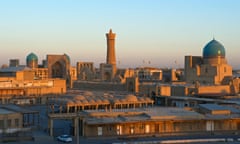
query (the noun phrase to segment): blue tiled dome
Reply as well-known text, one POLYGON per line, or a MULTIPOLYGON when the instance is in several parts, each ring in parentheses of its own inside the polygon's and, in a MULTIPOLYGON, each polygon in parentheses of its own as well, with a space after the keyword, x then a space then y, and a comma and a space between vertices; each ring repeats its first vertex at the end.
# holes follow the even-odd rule
POLYGON ((70 57, 66 54, 64 54, 66 57, 68 61, 69 63, 70 61, 70 57))
POLYGON ((38 58, 36 54, 32 53, 31 53, 27 56, 26 60, 27 62, 32 61, 38 61, 38 58))
POLYGON ((214 39, 210 41, 203 49, 203 57, 206 58, 211 58, 220 56, 220 57, 224 58, 225 56, 225 49, 223 45, 219 42, 214 39))

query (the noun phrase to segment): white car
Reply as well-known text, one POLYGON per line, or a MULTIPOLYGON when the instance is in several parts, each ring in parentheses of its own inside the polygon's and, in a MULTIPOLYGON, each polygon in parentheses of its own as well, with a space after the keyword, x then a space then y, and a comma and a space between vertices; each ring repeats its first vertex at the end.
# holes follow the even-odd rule
POLYGON ((57 137, 57 140, 64 142, 72 142, 72 137, 69 135, 63 134, 65 135, 61 135, 57 137))

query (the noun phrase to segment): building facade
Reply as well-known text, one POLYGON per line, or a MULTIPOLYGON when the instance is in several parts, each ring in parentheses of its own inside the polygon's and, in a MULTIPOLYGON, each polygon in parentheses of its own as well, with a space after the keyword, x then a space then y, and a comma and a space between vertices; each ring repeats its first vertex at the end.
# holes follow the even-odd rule
POLYGON ((0 72, 0 103, 3 104, 13 103, 18 104, 32 104, 36 103, 41 104, 46 103, 48 94, 49 95, 60 95, 66 93, 66 80, 62 79, 35 79, 35 70, 31 69, 27 67, 8 67, 10 68, 1 69, 0 72))
POLYGON ((221 43, 214 39, 208 43, 203 49, 203 53, 202 57, 200 56, 185 56, 185 79, 187 83, 193 83, 198 82, 201 84, 215 85, 219 85, 223 84, 223 81, 231 79, 232 75, 232 68, 231 66, 227 64, 225 48, 224 47, 221 43))
MULTIPOLYGON (((240 120, 239 113, 233 113, 228 110, 222 108, 214 110, 210 108, 207 108, 211 110, 206 111, 205 107, 212 107, 210 106, 206 106, 200 109, 203 111, 196 112, 195 110, 188 110, 180 108, 166 107, 157 107, 135 108, 113 109, 111 111, 107 110, 106 111, 96 110, 84 110, 79 112, 78 114, 74 113, 69 113, 60 114, 59 113, 49 114, 50 124, 50 128, 52 129, 54 119, 68 118, 72 118, 74 123, 74 135, 77 135, 76 130, 78 126, 79 130, 78 135, 88 137, 117 137, 122 138, 126 137, 153 136, 159 137, 163 136, 180 135, 217 135, 236 134, 240 132, 240 120)), ((54 131, 50 130, 51 131, 50 136, 54 131)))

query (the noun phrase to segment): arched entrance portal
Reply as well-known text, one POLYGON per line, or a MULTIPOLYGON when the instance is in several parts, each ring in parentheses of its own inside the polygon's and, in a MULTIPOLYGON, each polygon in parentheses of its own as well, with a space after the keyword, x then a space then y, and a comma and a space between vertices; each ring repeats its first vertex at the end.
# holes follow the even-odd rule
POLYGON ((105 72, 104 76, 104 80, 107 81, 111 81, 111 74, 109 72, 105 72))
POLYGON ((128 85, 128 91, 133 92, 134 92, 134 85, 132 81, 130 81, 128 85))
POLYGON ((61 62, 56 62, 56 63, 52 65, 52 78, 63 78, 64 73, 64 69, 62 68, 64 68, 63 64, 59 63, 61 62))

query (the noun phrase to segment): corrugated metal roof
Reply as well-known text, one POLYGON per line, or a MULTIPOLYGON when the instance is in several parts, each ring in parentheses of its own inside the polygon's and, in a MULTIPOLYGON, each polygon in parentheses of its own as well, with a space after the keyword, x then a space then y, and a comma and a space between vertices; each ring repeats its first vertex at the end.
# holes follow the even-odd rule
POLYGON ((236 113, 240 114, 240 110, 235 108, 231 106, 220 105, 216 104, 199 104, 200 107, 213 111, 220 110, 227 110, 232 112, 230 113, 236 113))
POLYGON ((31 68, 24 66, 20 66, 16 67, 9 67, 0 69, 0 72, 13 72, 22 71, 26 71, 31 70, 31 68))
POLYGON ((1 115, 4 114, 2 115, 7 114, 12 114, 17 112, 15 112, 4 108, 0 108, 0 113, 1 115))
POLYGON ((229 110, 225 107, 220 105, 214 104, 199 104, 199 106, 208 110, 212 110, 210 111, 215 110, 229 110))
POLYGON ((40 113, 37 111, 35 111, 25 108, 12 104, 8 104, 10 105, 4 105, 2 106, 3 108, 8 110, 17 112, 22 113, 40 113))

